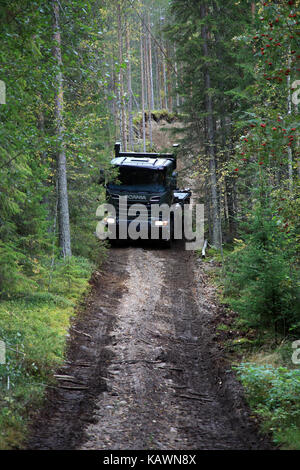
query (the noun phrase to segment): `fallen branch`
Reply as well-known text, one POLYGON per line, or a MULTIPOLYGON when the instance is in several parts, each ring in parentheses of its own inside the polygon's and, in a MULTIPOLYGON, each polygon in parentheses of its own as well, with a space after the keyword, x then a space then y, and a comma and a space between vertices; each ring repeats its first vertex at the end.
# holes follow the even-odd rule
POLYGON ((91 362, 83 362, 81 363, 74 363, 73 365, 76 367, 89 367, 91 366, 91 362))
POLYGON ((92 339, 91 335, 85 333, 81 331, 77 330, 74 328, 71 329, 75 332, 75 333, 80 334, 90 339, 92 339))
POLYGON ((53 376, 58 380, 69 382, 80 385, 84 385, 84 383, 79 381, 73 376, 63 375, 59 375, 57 374, 53 376))
POLYGON ((133 364, 140 363, 155 364, 159 364, 164 362, 162 361, 155 361, 143 359, 134 359, 130 360, 116 361, 111 361, 112 364, 133 364))
POLYGON ((200 401, 212 402, 213 400, 208 398, 193 396, 183 395, 179 395, 180 398, 191 399, 195 400, 200 401))
POLYGON ((54 374, 54 376, 56 379, 65 380, 73 381, 77 379, 73 376, 68 375, 64 375, 54 374))
POLYGON ((69 386, 59 385, 60 390, 61 389, 72 390, 76 391, 75 390, 79 391, 82 390, 86 390, 89 388, 85 386, 73 386, 75 387, 69 386))

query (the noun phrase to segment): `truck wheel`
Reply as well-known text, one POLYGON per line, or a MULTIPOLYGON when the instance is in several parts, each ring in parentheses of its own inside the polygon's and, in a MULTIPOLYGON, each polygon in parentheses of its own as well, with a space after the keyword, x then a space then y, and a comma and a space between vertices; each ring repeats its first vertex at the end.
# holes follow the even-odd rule
POLYGON ((109 240, 111 247, 121 247, 125 245, 126 244, 126 240, 122 239, 118 239, 119 238, 115 239, 111 239, 109 240))
POLYGON ((109 242, 111 247, 118 247, 119 245, 119 240, 117 239, 110 239, 109 242))
POLYGON ((162 248, 170 249, 172 246, 172 240, 171 238, 168 240, 161 240, 161 242, 160 243, 162 248))

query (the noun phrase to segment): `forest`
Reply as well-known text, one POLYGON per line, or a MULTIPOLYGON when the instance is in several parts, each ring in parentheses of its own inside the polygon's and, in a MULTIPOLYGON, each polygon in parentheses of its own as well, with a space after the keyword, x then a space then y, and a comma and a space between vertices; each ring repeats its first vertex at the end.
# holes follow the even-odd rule
MULTIPOLYGON (((0 78, 0 358, 0 449, 26 449, 35 418, 44 405, 47 393, 61 378, 72 334, 70 330, 87 306, 86 296, 93 295, 98 274, 108 272, 109 280, 99 287, 99 296, 107 289, 113 299, 119 295, 113 288, 119 269, 108 265, 128 262, 127 269, 132 279, 156 256, 177 272, 196 263, 214 294, 215 323, 203 323, 215 331, 214 335, 243 390, 258 430, 277 448, 300 450, 300 385, 299 218, 300 207, 299 188, 300 167, 299 152, 300 59, 299 0, 50 0, 2 0, 0 6, 1 27, 0 78), (109 175, 114 145, 118 140, 124 152, 169 152, 168 141, 178 143, 178 177, 181 184, 191 186, 195 203, 204 204, 207 251, 205 258, 196 249, 192 261, 177 247, 175 255, 145 250, 144 258, 135 247, 116 250, 96 236, 96 208, 105 201, 105 183, 98 184, 100 167, 109 175)), ((166 441, 154 438, 140 448, 168 448, 166 441)), ((193 289, 186 281, 184 288, 173 285, 178 295, 191 296, 193 289)), ((210 448, 225 448, 225 439, 217 444, 209 443, 210 448)), ((148 295, 140 279, 140 296, 148 295)), ((172 449, 181 449, 184 442, 179 439, 172 449)), ((228 438, 227 447, 241 448, 236 444, 228 438)), ((101 449, 116 445, 109 440, 101 449)), ((86 339, 92 332, 82 329, 86 339)), ((155 276, 145 272, 152 283, 155 276)))

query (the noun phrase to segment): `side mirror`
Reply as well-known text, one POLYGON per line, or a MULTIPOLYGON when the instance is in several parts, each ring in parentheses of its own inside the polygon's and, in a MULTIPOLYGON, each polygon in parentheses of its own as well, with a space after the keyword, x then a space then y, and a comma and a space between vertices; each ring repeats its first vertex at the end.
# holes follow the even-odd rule
POLYGON ((100 169, 100 173, 98 183, 99 184, 105 185, 106 181, 105 174, 104 170, 101 167, 100 169))
POLYGON ((177 178, 178 174, 177 171, 173 171, 172 173, 171 180, 171 187, 172 189, 176 189, 177 187, 177 178))

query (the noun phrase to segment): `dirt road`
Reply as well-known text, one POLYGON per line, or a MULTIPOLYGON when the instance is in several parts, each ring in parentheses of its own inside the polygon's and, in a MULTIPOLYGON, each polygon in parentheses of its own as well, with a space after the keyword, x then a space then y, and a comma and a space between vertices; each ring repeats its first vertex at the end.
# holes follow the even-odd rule
POLYGON ((77 322, 71 330, 68 362, 58 373, 69 377, 59 380, 60 388, 49 389, 48 398, 44 408, 35 419, 28 445, 28 449, 182 449, 268 449, 270 444, 259 436, 245 405, 241 388, 223 360, 222 351, 215 341, 212 325, 217 308, 213 293, 200 264, 196 262, 193 254, 180 246, 167 250, 160 250, 154 247, 137 246, 113 249, 101 273, 95 273, 92 292, 77 322))

